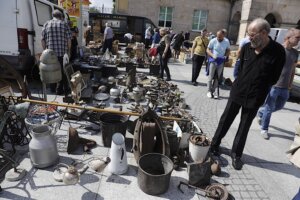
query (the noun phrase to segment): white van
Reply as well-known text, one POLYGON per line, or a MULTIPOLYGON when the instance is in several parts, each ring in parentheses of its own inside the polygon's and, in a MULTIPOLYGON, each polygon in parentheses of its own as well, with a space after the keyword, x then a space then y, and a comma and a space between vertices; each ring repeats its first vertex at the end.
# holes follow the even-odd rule
POLYGON ((64 13, 65 19, 70 19, 64 10, 64 9, 46 0, 0 0, 0 39, 0 56, 2 56, 16 69, 22 71, 29 71, 31 70, 42 51, 41 40, 41 32, 44 23, 52 18, 52 10, 57 9, 64 13))

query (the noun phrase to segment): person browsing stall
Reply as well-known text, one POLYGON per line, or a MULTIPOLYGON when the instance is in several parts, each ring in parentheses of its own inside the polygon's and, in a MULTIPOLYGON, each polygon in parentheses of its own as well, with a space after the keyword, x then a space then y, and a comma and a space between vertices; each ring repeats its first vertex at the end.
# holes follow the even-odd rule
POLYGON ((269 23, 265 19, 259 18, 250 23, 247 29, 247 35, 249 36, 250 42, 242 47, 240 58, 239 72, 237 77, 233 83, 228 101, 224 111, 220 119, 215 133, 212 139, 210 152, 217 157, 220 153, 219 148, 222 140, 226 135, 230 127, 240 110, 241 110, 241 116, 238 129, 234 139, 231 151, 232 165, 234 169, 241 170, 243 166, 243 163, 241 159, 249 130, 259 108, 263 103, 272 85, 276 83, 280 75, 285 62, 285 52, 283 47, 269 37, 270 27, 269 23))

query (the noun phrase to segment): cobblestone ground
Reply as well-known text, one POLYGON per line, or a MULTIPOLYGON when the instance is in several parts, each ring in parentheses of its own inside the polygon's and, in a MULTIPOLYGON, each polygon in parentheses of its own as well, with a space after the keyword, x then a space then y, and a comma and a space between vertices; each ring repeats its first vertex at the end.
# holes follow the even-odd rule
MULTIPOLYGON (((178 63, 170 63, 170 68, 172 75, 172 79, 173 83, 177 84, 184 94, 187 105, 189 105, 191 114, 196 117, 197 123, 202 130, 211 138, 216 130, 219 118, 218 114, 218 110, 225 108, 226 103, 229 95, 229 89, 220 89, 220 100, 209 99, 206 95, 207 94, 206 79, 204 73, 204 68, 201 69, 201 73, 198 79, 199 85, 194 87, 190 82, 191 72, 191 65, 182 65, 178 63)), ((230 194, 230 199, 253 199, 265 200, 269 199, 265 191, 263 191, 259 183, 254 179, 245 166, 242 170, 238 171, 233 168, 231 164, 231 159, 229 155, 231 146, 225 139, 223 139, 221 149, 224 153, 217 159, 221 165, 222 172, 219 177, 215 176, 212 177, 212 182, 218 182, 224 184, 230 194)), ((206 199, 199 195, 199 199, 206 199)), ((227 70, 225 67, 224 76, 227 70)))

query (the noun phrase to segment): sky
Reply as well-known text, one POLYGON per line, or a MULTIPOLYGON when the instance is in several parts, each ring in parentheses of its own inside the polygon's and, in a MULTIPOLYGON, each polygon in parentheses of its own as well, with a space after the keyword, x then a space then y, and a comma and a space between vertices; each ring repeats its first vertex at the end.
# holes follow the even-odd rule
POLYGON ((113 3, 112 0, 89 0, 92 4, 89 5, 92 7, 102 7, 103 3, 105 5, 103 6, 107 8, 111 8, 113 7, 113 3))

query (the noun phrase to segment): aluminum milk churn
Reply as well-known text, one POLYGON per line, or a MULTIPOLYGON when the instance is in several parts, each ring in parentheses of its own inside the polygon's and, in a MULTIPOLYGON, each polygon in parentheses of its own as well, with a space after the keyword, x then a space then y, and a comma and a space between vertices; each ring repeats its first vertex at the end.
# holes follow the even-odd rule
POLYGON ((29 144, 30 159, 34 167, 39 168, 44 168, 50 166, 54 164, 58 161, 59 157, 55 138, 53 134, 51 134, 52 130, 50 126, 46 125, 39 125, 41 126, 34 127, 31 132, 32 132, 32 138, 29 144))

